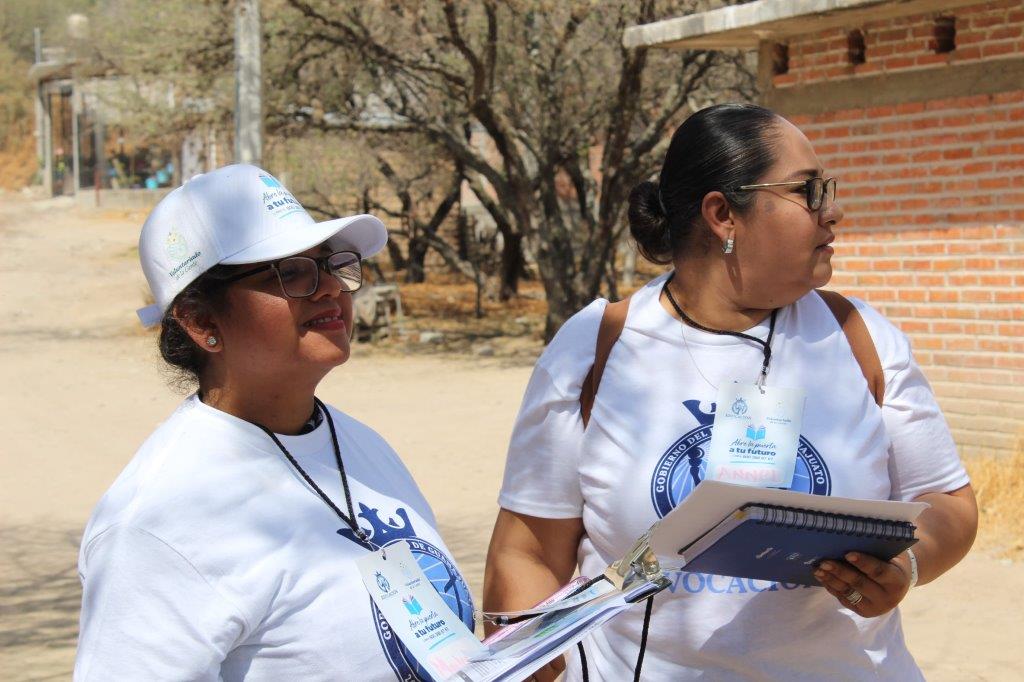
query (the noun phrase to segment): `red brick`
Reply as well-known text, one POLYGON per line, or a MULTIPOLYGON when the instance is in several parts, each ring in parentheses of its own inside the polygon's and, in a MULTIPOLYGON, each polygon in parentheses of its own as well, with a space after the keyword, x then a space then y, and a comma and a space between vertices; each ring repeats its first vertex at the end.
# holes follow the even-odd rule
POLYGON ((962 172, 966 174, 987 173, 992 171, 994 167, 992 162, 986 161, 982 162, 978 162, 966 164, 962 167, 962 172))
MULTIPOLYGON (((901 330, 908 334, 923 333, 927 333, 930 328, 929 323, 923 321, 909 320, 901 322, 900 326, 901 330)), ((919 347, 929 349, 933 349, 941 347, 941 340, 934 337, 917 337, 914 343, 915 347, 919 347), (933 346, 927 343, 933 340, 940 344, 933 346)))
POLYGON ((962 301, 966 303, 991 303, 993 300, 993 295, 991 291, 987 290, 962 290, 960 293, 962 301))
POLYGON ((1023 90, 1000 93, 994 96, 994 103, 998 104, 1015 103, 1019 103, 1024 102, 1024 90, 1023 90))
POLYGON ((980 245, 976 242, 955 242, 948 245, 948 253, 953 254, 977 254, 980 250, 980 245))
POLYGON ((914 276, 909 274, 899 273, 887 273, 884 277, 884 282, 887 287, 899 287, 912 286, 914 282, 914 276))
POLYGON ((942 158, 950 160, 969 158, 974 157, 973 149, 969 148, 961 148, 955 149, 947 149, 942 152, 942 158))
POLYGON ((982 322, 980 323, 971 323, 964 326, 965 333, 976 335, 992 335, 996 334, 997 327, 994 323, 982 322))
POLYGON ((1004 25, 990 31, 987 36, 987 39, 991 41, 995 41, 1012 38, 1019 38, 1022 34, 1022 26, 1018 25, 1004 25))
POLYGON ((978 185, 979 189, 1000 189, 1010 187, 1010 178, 1006 177, 998 177, 996 178, 983 178, 978 180, 978 185))
POLYGON ((911 102, 909 103, 904 103, 897 105, 896 109, 898 114, 912 114, 924 112, 925 107, 923 102, 911 102))
POLYGON ((971 351, 976 350, 976 342, 973 338, 967 337, 947 337, 943 339, 943 350, 960 351, 971 351))
POLYGON ((1017 46, 1012 42, 1002 42, 998 43, 986 44, 982 45, 982 55, 984 58, 995 57, 1011 54, 1017 52, 1017 46))
POLYGON ((958 270, 963 268, 963 260, 955 258, 953 259, 934 260, 933 269, 937 271, 945 271, 958 270))
POLYGON ((914 253, 920 255, 925 255, 944 254, 946 250, 946 244, 939 242, 933 243, 914 244, 913 249, 914 253))
POLYGON ((970 46, 962 47, 958 46, 955 52, 951 53, 955 61, 963 61, 981 59, 981 47, 977 45, 970 46))
POLYGON ((923 66, 939 64, 947 64, 950 60, 950 53, 934 53, 932 54, 926 54, 917 56, 914 60, 914 63, 919 66, 923 66))
POLYGON ((963 333, 964 327, 963 323, 955 322, 941 321, 941 322, 932 322, 932 329, 935 333, 946 334, 959 334, 963 333))
POLYGON ((999 355, 993 356, 995 367, 1006 368, 1020 369, 1024 368, 1024 355, 1020 354, 1015 354, 1011 355, 999 355))
POLYGON ((1017 126, 994 130, 994 137, 998 140, 1020 138, 1024 138, 1024 126, 1017 126))
POLYGON ((914 283, 919 286, 936 287, 943 287, 947 284, 945 276, 941 275, 918 274, 914 276, 914 283))
POLYGON ((951 303, 959 302, 960 298, 958 291, 949 289, 933 289, 927 292, 927 298, 928 302, 947 303, 951 303))
POLYGON ((970 18, 970 26, 973 28, 985 28, 993 26, 998 26, 1004 23, 1006 17, 1001 13, 989 13, 982 15, 974 16, 970 18))

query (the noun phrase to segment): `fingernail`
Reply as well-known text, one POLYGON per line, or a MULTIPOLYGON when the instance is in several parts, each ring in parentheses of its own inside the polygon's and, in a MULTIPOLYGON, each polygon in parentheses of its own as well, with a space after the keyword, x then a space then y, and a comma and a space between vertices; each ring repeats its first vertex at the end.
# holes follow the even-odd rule
POLYGON ((820 569, 824 571, 830 571, 833 569, 833 565, 829 562, 824 562, 820 565, 820 569))
POLYGON ((851 552, 847 554, 845 558, 849 561, 854 563, 858 561, 859 559, 859 555, 851 552))
POLYGON ((825 572, 821 570, 815 570, 814 573, 815 577, 820 579, 824 577, 825 576, 825 572))

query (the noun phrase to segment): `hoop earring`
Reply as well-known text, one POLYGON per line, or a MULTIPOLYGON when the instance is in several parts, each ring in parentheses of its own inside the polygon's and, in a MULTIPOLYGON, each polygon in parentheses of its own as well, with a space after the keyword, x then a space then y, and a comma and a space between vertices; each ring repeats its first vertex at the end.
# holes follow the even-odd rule
POLYGON ((723 244, 723 250, 722 248, 724 254, 729 254, 733 253, 734 249, 734 238, 730 235, 723 244))
POLYGON ((206 339, 206 344, 211 347, 213 347, 217 345, 218 344, 218 340, 215 336, 211 336, 206 339))

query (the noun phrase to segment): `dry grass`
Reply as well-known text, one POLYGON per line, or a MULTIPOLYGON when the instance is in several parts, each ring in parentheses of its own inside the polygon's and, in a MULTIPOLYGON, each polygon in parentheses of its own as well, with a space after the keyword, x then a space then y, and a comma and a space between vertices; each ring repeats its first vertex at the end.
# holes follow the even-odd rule
POLYGON ((30 133, 25 133, 15 138, 7 141, 0 140, 0 188, 17 190, 29 185, 36 173, 38 166, 34 139, 30 133))
POLYGON ((1024 558, 1024 437, 1018 443, 1013 455, 1009 457, 984 457, 972 458, 965 461, 979 504, 979 522, 978 545, 990 548, 1000 554, 1014 558, 1024 558))

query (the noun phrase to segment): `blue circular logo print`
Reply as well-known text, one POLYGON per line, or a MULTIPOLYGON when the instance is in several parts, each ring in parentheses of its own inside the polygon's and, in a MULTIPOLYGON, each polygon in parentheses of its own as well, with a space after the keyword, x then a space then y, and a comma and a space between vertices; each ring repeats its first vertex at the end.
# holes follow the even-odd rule
MULTIPOLYGON (((652 502, 659 518, 663 518, 683 500, 704 477, 707 465, 706 454, 712 432, 712 424, 704 424, 688 432, 670 446, 662 456, 654 471, 651 488, 652 502)), ((807 438, 800 436, 793 481, 790 490, 826 496, 831 493, 831 476, 823 459, 807 438)))
MULTIPOLYGON (((474 630, 473 603, 469 588, 455 565, 444 553, 431 543, 416 537, 411 537, 389 543, 406 541, 419 566, 448 607, 455 613, 470 630, 474 630)), ((436 682, 399 640, 377 607, 373 605, 373 615, 381 645, 397 677, 404 682, 436 682)))

